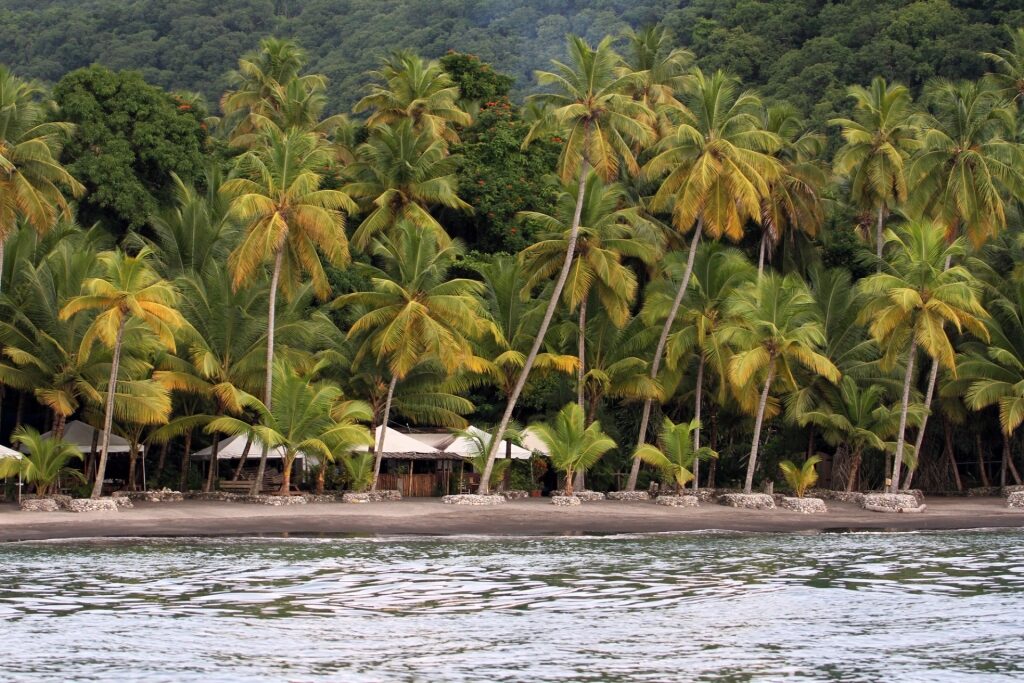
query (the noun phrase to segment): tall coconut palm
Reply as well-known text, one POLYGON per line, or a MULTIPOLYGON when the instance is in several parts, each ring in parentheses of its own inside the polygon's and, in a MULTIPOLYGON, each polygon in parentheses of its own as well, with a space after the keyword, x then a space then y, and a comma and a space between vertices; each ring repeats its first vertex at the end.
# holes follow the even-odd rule
POLYGON ((569 40, 570 65, 555 61, 555 72, 536 72, 540 85, 551 86, 554 92, 534 96, 531 101, 543 108, 544 115, 534 122, 523 144, 527 146, 539 136, 557 130, 565 141, 558 162, 558 173, 563 183, 577 178, 576 204, 568 233, 565 256, 532 347, 525 361, 495 434, 494 445, 481 480, 480 493, 489 492, 487 483, 502 436, 512 418, 513 411, 545 338, 572 267, 589 173, 592 169, 607 183, 619 176, 620 159, 627 172, 634 174, 639 170, 630 144, 651 141, 653 132, 645 121, 649 116, 649 110, 630 96, 629 90, 637 79, 634 74, 620 75, 621 58, 612 50, 611 39, 606 39, 593 48, 580 38, 573 36, 569 40))
POLYGON ((851 199, 862 208, 876 213, 876 255, 881 269, 884 226, 887 214, 907 200, 907 174, 908 158, 919 146, 917 126, 909 90, 900 84, 888 84, 883 77, 876 77, 869 87, 853 86, 849 89, 849 96, 855 100, 853 119, 839 118, 830 120, 830 124, 841 128, 844 145, 837 153, 834 160, 835 171, 840 175, 849 178, 851 199))
MULTIPOLYGON (((666 344, 689 284, 698 245, 704 231, 715 240, 725 236, 736 242, 743 237, 743 226, 749 221, 760 222, 762 201, 768 196, 771 182, 781 174, 780 163, 770 155, 779 145, 778 136, 760 127, 761 102, 753 94, 739 91, 739 81, 719 71, 709 76, 698 69, 692 73, 690 85, 682 98, 685 108, 675 133, 661 141, 654 156, 644 169, 649 178, 664 177, 651 203, 652 211, 671 211, 673 226, 681 233, 692 232, 686 265, 678 290, 666 317, 650 368, 651 378, 656 378, 661 368, 666 344)), ((652 403, 647 400, 642 410, 637 440, 638 447, 646 441, 652 403)), ((634 459, 627 489, 635 488, 640 462, 634 459)))
MULTIPOLYGON (((321 258, 339 267, 349 260, 344 211, 353 212, 357 207, 345 192, 325 188, 324 171, 332 160, 329 148, 317 134, 293 129, 283 131, 272 125, 263 129, 261 143, 237 161, 237 176, 223 183, 221 191, 230 201, 228 216, 243 226, 243 237, 227 260, 236 289, 262 275, 264 265, 270 260, 271 274, 268 309, 264 396, 264 405, 272 409, 272 371, 274 363, 275 318, 279 286, 287 300, 294 295, 304 275, 308 273, 317 297, 327 298, 330 288, 321 258)), ((267 452, 264 448, 253 488, 259 488, 265 469, 267 452)))
POLYGON ((596 421, 586 426, 584 412, 577 403, 569 403, 560 410, 551 422, 530 425, 530 431, 547 446, 547 451, 553 466, 565 474, 565 495, 573 495, 573 480, 577 472, 586 472, 607 452, 616 447, 616 443, 603 432, 600 423, 596 421))
POLYGON ((0 276, 3 269, 4 244, 14 231, 18 219, 22 218, 40 233, 48 231, 60 215, 70 219, 71 212, 63 191, 79 196, 84 190, 83 186, 71 176, 59 160, 64 141, 74 128, 71 124, 50 121, 48 111, 42 100, 43 92, 38 85, 21 80, 5 67, 0 64, 0 276))
MULTIPOLYGON (((177 292, 167 281, 160 279, 150 263, 151 252, 144 248, 135 256, 130 256, 121 251, 105 252, 98 257, 105 272, 103 277, 90 278, 84 284, 82 294, 70 300, 60 311, 60 318, 66 320, 83 311, 95 310, 99 312, 91 326, 85 344, 97 339, 113 351, 105 406, 100 455, 92 497, 99 497, 102 490, 115 405, 115 398, 125 332, 129 322, 137 323, 150 331, 161 345, 171 350, 176 348, 174 332, 184 324, 183 318, 174 307, 177 302, 177 292)), ((165 405, 159 407, 163 422, 167 420, 171 409, 169 397, 164 395, 165 405)), ((140 416, 133 416, 131 422, 141 422, 140 416)))
MULTIPOLYGON (((586 182, 572 264, 562 296, 569 312, 578 310, 578 403, 584 407, 585 346, 588 300, 594 295, 610 323, 621 328, 630 317, 630 308, 637 294, 636 274, 623 262, 623 258, 632 258, 650 266, 656 261, 661 249, 660 235, 646 220, 638 208, 625 205, 626 194, 619 184, 606 184, 593 172, 586 182)), ((552 215, 536 212, 521 212, 519 216, 537 227, 540 240, 529 246, 519 254, 529 274, 523 291, 531 291, 550 279, 562 267, 577 203, 575 183, 565 185, 552 215)))
POLYGON ((392 126, 383 125, 373 128, 367 142, 359 146, 355 162, 346 171, 351 180, 344 187, 345 192, 358 200, 365 200, 366 215, 353 235, 353 245, 360 249, 368 248, 373 238, 379 234, 393 231, 399 222, 407 222, 434 233, 439 243, 445 243, 449 236, 430 211, 433 206, 471 212, 472 208, 457 196, 456 172, 458 157, 447 155, 443 142, 432 137, 428 131, 416 132, 409 121, 401 121, 392 126))
POLYGON ((994 70, 985 76, 998 92, 1006 99, 1018 103, 1024 100, 1024 28, 1010 29, 1011 44, 1006 48, 1001 48, 993 52, 986 52, 981 54, 992 63, 994 70))
POLYGON ((758 274, 763 272, 765 259, 778 245, 784 236, 799 232, 811 237, 816 237, 824 221, 823 199, 821 194, 828 181, 820 160, 825 144, 825 136, 810 130, 791 107, 784 105, 765 107, 762 127, 777 136, 780 143, 774 154, 782 166, 778 177, 770 182, 770 192, 763 200, 761 224, 762 235, 758 263, 758 274))
MULTIPOLYGON (((334 306, 356 308, 359 316, 349 329, 348 338, 360 344, 357 358, 370 356, 387 369, 390 376, 380 425, 387 426, 396 384, 426 360, 434 360, 447 375, 463 368, 478 371, 484 366, 475 358, 470 339, 485 332, 484 312, 478 297, 483 288, 481 282, 460 278, 448 279, 448 271, 462 250, 458 241, 439 248, 432 233, 426 233, 409 224, 401 224, 393 237, 381 237, 374 254, 383 262, 382 268, 366 265, 361 266, 371 283, 371 290, 342 295, 335 300, 334 306)), ((380 429, 380 441, 375 449, 374 490, 376 489, 386 429, 380 429)))
POLYGON ((896 448, 890 488, 894 494, 898 489, 905 448, 905 434, 915 362, 919 347, 938 364, 955 372, 955 352, 946 327, 947 322, 958 331, 966 330, 983 339, 988 339, 988 333, 981 319, 986 314, 980 302, 978 282, 964 266, 946 266, 965 251, 962 238, 946 243, 944 225, 928 222, 912 222, 898 232, 889 232, 889 241, 894 247, 887 271, 862 280, 860 285, 868 299, 860 320, 868 326, 869 332, 885 351, 883 362, 891 367, 900 353, 905 353, 906 361, 896 448))
POLYGON ((627 46, 624 57, 623 72, 633 74, 638 77, 630 89, 632 97, 647 106, 651 113, 650 124, 659 140, 670 132, 672 125, 670 111, 683 108, 678 97, 685 87, 686 74, 695 57, 687 50, 672 47, 672 36, 663 25, 656 25, 637 31, 629 29, 624 35, 627 46))
POLYGON ((659 447, 648 444, 641 445, 637 450, 634 457, 662 471, 675 485, 678 494, 691 481, 695 481, 697 474, 697 463, 702 459, 706 460, 718 456, 711 448, 697 446, 698 439, 693 436, 700 426, 696 420, 676 424, 665 417, 658 439, 659 447))
POLYGON ((587 371, 584 377, 586 419, 588 424, 597 418, 599 409, 606 397, 629 402, 641 401, 649 398, 660 399, 663 395, 661 384, 649 377, 646 357, 652 341, 649 329, 641 316, 634 317, 621 328, 611 323, 602 310, 588 320, 586 362, 587 371))
POLYGON ((437 61, 427 61, 410 51, 398 51, 386 57, 381 69, 370 74, 380 82, 370 85, 370 92, 355 105, 354 112, 373 110, 368 120, 368 125, 395 124, 408 119, 414 132, 423 133, 445 145, 459 142, 456 126, 468 126, 472 119, 458 104, 460 95, 458 87, 437 61))
POLYGON ((824 330, 817 316, 813 298, 805 284, 794 275, 780 276, 770 273, 738 291, 728 307, 733 318, 731 342, 740 350, 731 358, 729 369, 730 378, 738 386, 747 386, 757 381, 762 386, 755 416, 754 430, 744 487, 744 493, 751 493, 756 468, 762 425, 769 396, 777 381, 793 389, 797 384, 795 369, 801 367, 832 382, 839 381, 840 373, 831 360, 820 352, 825 342, 824 330))
POLYGON ((45 438, 33 427, 20 427, 12 434, 12 441, 22 447, 26 452, 21 458, 0 458, 0 479, 19 475, 25 483, 34 485, 36 496, 45 497, 61 476, 85 481, 81 471, 68 466, 73 459, 82 460, 82 453, 73 445, 58 437, 45 438))

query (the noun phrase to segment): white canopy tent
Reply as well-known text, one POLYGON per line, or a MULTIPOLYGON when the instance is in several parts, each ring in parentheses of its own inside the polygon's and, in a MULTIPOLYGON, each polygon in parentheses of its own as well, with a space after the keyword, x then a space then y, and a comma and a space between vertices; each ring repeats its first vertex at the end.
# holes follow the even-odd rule
POLYGON ((522 435, 521 441, 526 448, 533 452, 538 452, 544 455, 548 455, 548 448, 546 444, 533 433, 530 429, 526 429, 522 435))
MULTIPOLYGON (((241 459, 248 438, 242 434, 226 440, 222 440, 219 444, 217 457, 218 461, 234 459, 241 459)), ((198 460, 209 460, 213 451, 211 446, 193 453, 192 458, 198 460)), ((287 450, 281 446, 268 451, 268 459, 284 459, 287 450)), ((259 459, 262 452, 262 446, 254 441, 246 457, 259 459)), ((299 453, 297 458, 302 458, 303 454, 299 453)))
MULTIPOLYGON (((8 458, 18 460, 22 459, 23 455, 18 451, 2 445, 0 445, 0 460, 8 458)), ((19 471, 17 484, 18 488, 18 502, 20 505, 21 499, 21 491, 22 487, 21 474, 19 471)))
MULTIPOLYGON (((381 437, 381 430, 385 429, 382 453, 384 458, 426 459, 444 457, 445 453, 407 434, 402 433, 390 427, 378 426, 375 433, 375 448, 381 437)), ((364 451, 370 450, 369 446, 362 446, 357 450, 364 451)))
MULTIPOLYGON (((83 422, 75 420, 66 423, 63 435, 63 439, 76 447, 82 452, 87 454, 92 450, 94 435, 99 434, 96 449, 98 453, 102 442, 102 432, 83 422)), ((127 454, 131 452, 131 445, 128 440, 115 434, 109 434, 108 454, 127 454)), ((43 434, 43 438, 53 438, 53 430, 43 434)), ((143 448, 141 444, 137 448, 137 453, 143 453, 143 448)))
MULTIPOLYGON (((442 450, 447 453, 457 454, 462 457, 471 458, 478 455, 480 443, 475 439, 465 436, 458 436, 442 450)), ((504 439, 500 445, 497 455, 499 459, 511 456, 512 459, 529 459, 532 455, 531 451, 511 443, 504 439)), ((485 446, 491 442, 492 434, 471 425, 466 431, 480 438, 485 446)))

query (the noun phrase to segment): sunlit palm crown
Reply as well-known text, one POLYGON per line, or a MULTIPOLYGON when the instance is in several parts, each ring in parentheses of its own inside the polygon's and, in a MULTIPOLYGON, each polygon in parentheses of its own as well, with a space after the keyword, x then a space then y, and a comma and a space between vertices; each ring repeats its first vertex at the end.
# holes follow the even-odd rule
POLYGON ((586 426, 583 410, 575 402, 565 405, 549 422, 530 425, 530 431, 547 446, 552 463, 557 469, 575 471, 590 469, 606 452, 616 447, 615 441, 603 433, 600 423, 596 421, 586 426))
POLYGON ((0 64, 0 241, 5 239, 13 232, 17 217, 24 217, 39 233, 48 230, 55 222, 59 214, 70 217, 70 209, 62 190, 67 190, 74 196, 80 195, 85 189, 60 165, 59 158, 64 141, 74 128, 69 124, 50 121, 47 108, 42 101, 43 91, 39 86, 19 79, 5 67, 0 64))
POLYGON ((238 176, 225 182, 221 190, 230 200, 229 217, 243 225, 244 236, 228 259, 234 286, 239 287, 251 281, 266 263, 272 262, 278 251, 282 253, 281 288, 287 298, 294 294, 306 273, 310 276, 317 295, 323 298, 329 296, 330 288, 320 255, 330 263, 340 266, 349 260, 348 243, 344 232, 345 212, 354 213, 358 208, 345 192, 323 188, 324 172, 332 160, 329 148, 318 135, 294 129, 283 131, 272 125, 262 130, 263 143, 244 155, 238 162, 238 176))
POLYGON ((719 72, 709 75, 695 69, 682 99, 685 106, 674 134, 661 141, 656 148, 656 154, 644 168, 645 176, 652 179, 664 178, 650 206, 655 211, 671 211, 675 227, 682 232, 689 231, 699 219, 712 237, 726 236, 735 241, 742 238, 744 224, 749 220, 760 222, 762 200, 769 195, 770 185, 781 174, 781 164, 771 156, 780 143, 777 135, 761 128, 759 100, 751 93, 739 93, 737 80, 719 72))
POLYGON ((368 120, 368 125, 395 124, 403 120, 409 120, 414 131, 428 134, 431 138, 446 144, 460 141, 454 126, 468 126, 472 118, 458 106, 459 90, 450 77, 436 61, 428 61, 409 51, 399 51, 386 58, 381 69, 370 74, 380 82, 370 86, 370 92, 355 105, 354 112, 373 110, 368 120))
POLYGON ((584 161, 606 181, 613 181, 618 175, 621 158, 630 173, 638 173, 638 165, 632 149, 633 144, 645 144, 653 139, 653 131, 648 122, 652 115, 649 108, 629 94, 641 79, 635 72, 621 73, 622 59, 611 47, 612 39, 607 38, 593 48, 582 38, 571 36, 569 42, 570 60, 568 64, 554 61, 555 72, 537 71, 536 76, 541 85, 550 88, 552 92, 531 96, 530 101, 545 109, 543 116, 534 123, 524 142, 524 146, 539 136, 556 132, 565 138, 558 164, 559 172, 563 181, 568 182, 576 175, 584 161))
POLYGON ((686 83, 686 73, 694 59, 693 54, 685 50, 672 47, 672 36, 660 25, 638 31, 628 30, 626 34, 628 49, 620 73, 626 75, 633 73, 637 79, 629 88, 632 97, 646 105, 652 111, 648 121, 658 140, 671 130, 670 110, 676 110, 683 107, 678 98, 686 83))
POLYGON ((926 119, 922 138, 923 148, 914 161, 909 175, 916 187, 911 195, 909 208, 912 215, 932 217, 946 229, 948 240, 965 233, 976 248, 1006 227, 1005 201, 1008 195, 1020 196, 1024 189, 1024 150, 1014 141, 1016 109, 984 83, 960 83, 938 82, 927 90, 927 99, 934 114, 926 119))
POLYGON ((779 145, 773 156, 782 164, 778 177, 770 182, 770 192, 763 202, 761 224, 768 232, 771 245, 777 245, 788 231, 800 231, 812 237, 816 236, 824 221, 824 208, 821 194, 827 184, 828 179, 820 160, 825 147, 826 137, 810 130, 791 106, 777 105, 764 109, 762 125, 765 130, 778 136, 779 145))
POLYGON ((428 210, 435 206, 471 212, 471 207, 458 197, 456 174, 458 157, 447 155, 444 143, 425 131, 417 133, 407 120, 393 126, 381 125, 372 129, 368 141, 358 148, 356 161, 346 171, 351 180, 343 189, 354 198, 368 200, 367 214, 353 235, 353 245, 365 250, 376 235, 393 230, 397 222, 404 221, 433 232, 441 244, 449 238, 443 227, 428 210))
POLYGON ((1010 31, 1011 37, 1011 45, 1007 48, 1002 48, 993 53, 982 53, 983 56, 990 60, 995 68, 994 72, 986 76, 1003 97, 1009 100, 1018 101, 1024 100, 1024 28, 1018 28, 1010 31))

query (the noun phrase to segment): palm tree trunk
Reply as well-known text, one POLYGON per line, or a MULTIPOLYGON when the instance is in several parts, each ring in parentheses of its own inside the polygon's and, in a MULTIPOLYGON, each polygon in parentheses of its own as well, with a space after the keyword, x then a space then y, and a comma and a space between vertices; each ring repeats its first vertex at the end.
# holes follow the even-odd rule
POLYGON ((585 349, 586 343, 585 339, 587 308, 587 298, 585 295, 580 303, 579 316, 578 351, 578 363, 579 361, 578 375, 577 398, 580 409, 585 412, 585 349))
POLYGON ((61 413, 57 413, 53 429, 53 435, 55 439, 59 439, 63 437, 67 419, 67 415, 61 413))
POLYGON ((889 483, 889 493, 898 493, 905 440, 905 434, 913 372, 917 350, 917 342, 915 338, 911 343, 909 351, 902 395, 901 411, 897 439, 897 445, 893 460, 891 479, 889 483))
POLYGON ((132 491, 136 491, 136 483, 138 452, 138 443, 134 438, 130 440, 129 469, 127 486, 127 490, 132 491))
POLYGON ((278 493, 281 495, 290 495, 290 486, 291 474, 295 460, 294 456, 290 458, 285 458, 281 488, 278 493))
MULTIPOLYGON (((280 247, 275 255, 269 295, 268 312, 268 323, 264 404, 268 412, 271 410, 272 396, 272 383, 274 348, 276 308, 276 299, 280 276, 283 254, 283 247, 280 247)), ((256 476, 250 491, 250 495, 258 495, 262 486, 269 449, 267 444, 262 444, 261 455, 256 476)))
POLYGON ((694 418, 697 425, 693 435, 694 460, 693 461, 693 491, 699 490, 699 474, 700 468, 699 459, 697 456, 700 446, 700 426, 702 403, 702 399, 703 379, 706 359, 702 349, 699 355, 699 363, 696 381, 694 418))
POLYGON ((881 272, 882 268, 883 250, 884 244, 883 240, 884 220, 884 215, 885 209, 884 204, 878 207, 876 230, 876 246, 877 268, 877 272, 881 272))
MULTIPOLYGON (((664 325, 652 360, 650 376, 653 380, 657 378, 668 337, 689 284, 691 277, 696 254, 703 227, 703 219, 697 222, 691 242, 685 271, 674 301, 664 325)), ((646 399, 643 406, 637 440, 637 448, 645 444, 652 407, 653 399, 646 399)), ((635 490, 640 467, 640 460, 634 457, 626 490, 631 491, 635 490)))
POLYGON ((1013 459, 1012 449, 1010 449, 1007 454, 1008 458, 1007 464, 1015 485, 1019 485, 1022 483, 1020 474, 1017 469, 1013 459))
POLYGON ((930 415, 932 402, 937 381, 937 376, 939 368, 938 362, 933 360, 926 392, 925 401, 925 410, 922 417, 922 421, 915 439, 915 459, 917 463, 914 468, 909 470, 905 479, 904 490, 909 490, 912 484, 913 478, 917 468, 920 464, 921 450, 925 435, 927 423, 930 415))
POLYGON ((501 442, 512 418, 513 411, 542 345, 561 296, 571 268, 578 236, 581 216, 585 195, 586 180, 589 169, 588 162, 584 158, 579 173, 578 194, 563 265, 555 285, 533 344, 507 403, 503 416, 494 434, 488 456, 481 478, 478 493, 484 495, 490 492, 489 481, 501 442))
POLYGON ((326 459, 321 464, 321 466, 317 472, 315 492, 319 495, 323 494, 325 485, 325 477, 327 465, 326 459))
POLYGON ((164 441, 161 446, 161 450, 159 456, 155 476, 155 480, 158 485, 165 467, 167 454, 169 446, 169 441, 164 441))
POLYGON ((991 484, 984 459, 984 456, 980 432, 978 433, 975 440, 976 446, 976 454, 982 486, 988 488, 991 484))
MULTIPOLYGON (((713 401, 710 407, 711 417, 711 427, 709 445, 713 451, 717 451, 718 443, 718 427, 717 410, 713 401)), ((717 467, 717 458, 713 458, 710 463, 707 480, 707 488, 714 489, 716 484, 715 478, 717 467)))
POLYGON ((191 464, 192 436, 192 430, 190 429, 185 433, 184 452, 183 450, 179 479, 179 490, 183 493, 187 492, 188 480, 188 476, 191 464))
POLYGON ((377 491, 378 482, 386 433, 393 396, 397 382, 397 376, 393 375, 388 387, 383 416, 380 428, 381 432, 375 449, 374 460, 374 473, 371 491, 377 491))
POLYGON ((774 356, 770 356, 768 371, 759 402, 758 410, 755 422, 753 437, 746 475, 744 489, 744 493, 749 494, 752 492, 753 479, 755 471, 761 431, 763 423, 763 419, 765 410, 775 372, 774 361, 774 356))
POLYGON ((862 460, 862 447, 859 445, 854 448, 851 460, 851 464, 849 470, 845 488, 846 492, 852 492, 855 488, 862 460))
POLYGON ((758 279, 763 275, 766 252, 767 232, 763 230, 760 242, 758 265, 758 279))
POLYGON ((6 239, 0 239, 0 291, 2 291, 2 282, 3 270, 5 251, 5 245, 6 239))
POLYGON ((16 405, 16 411, 14 428, 15 430, 19 429, 22 425, 24 411, 25 397, 25 392, 19 390, 18 395, 18 401, 16 405))
POLYGON ((1006 487, 1007 483, 1008 459, 1009 461, 1010 447, 1009 440, 1006 434, 1001 430, 1003 441, 1003 446, 1000 471, 1000 487, 1006 487))
POLYGON ((113 355, 111 363, 111 369, 105 405, 104 428, 101 436, 102 440, 99 461, 96 472, 96 477, 91 495, 93 499, 101 496, 108 454, 110 432, 112 428, 113 411, 117 377, 119 369, 124 331, 128 316, 122 315, 116 335, 113 355))
POLYGON ((240 477, 252 445, 252 439, 250 435, 247 439, 240 458, 239 463, 234 472, 232 477, 232 481, 237 481, 240 477))
POLYGON ((956 486, 957 491, 963 492, 963 484, 960 477, 954 451, 952 439, 952 432, 949 420, 944 415, 943 422, 946 454, 956 486))
POLYGON ((211 453, 209 467, 207 473, 207 477, 203 487, 203 492, 208 492, 212 491, 215 472, 218 460, 218 456, 220 439, 220 433, 214 433, 213 442, 211 449, 211 453))

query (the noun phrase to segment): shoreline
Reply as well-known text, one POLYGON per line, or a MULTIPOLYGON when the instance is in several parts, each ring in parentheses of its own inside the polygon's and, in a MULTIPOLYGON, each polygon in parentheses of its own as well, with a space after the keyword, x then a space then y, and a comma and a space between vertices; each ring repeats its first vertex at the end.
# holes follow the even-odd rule
POLYGON ((786 510, 747 510, 706 503, 697 508, 671 508, 648 502, 594 501, 575 508, 556 507, 547 499, 527 499, 490 507, 443 505, 439 499, 406 499, 402 501, 363 504, 319 503, 291 506, 266 506, 243 503, 196 501, 158 503, 136 502, 135 507, 114 512, 52 513, 21 512, 12 504, 0 504, 0 542, 97 538, 145 538, 283 535, 318 536, 531 536, 640 534, 674 532, 711 532, 786 533, 837 531, 925 531, 1012 528, 1024 528, 1024 509, 1006 507, 1004 498, 928 499, 925 513, 879 513, 862 510, 854 504, 828 501, 828 513, 806 515, 786 510))

